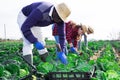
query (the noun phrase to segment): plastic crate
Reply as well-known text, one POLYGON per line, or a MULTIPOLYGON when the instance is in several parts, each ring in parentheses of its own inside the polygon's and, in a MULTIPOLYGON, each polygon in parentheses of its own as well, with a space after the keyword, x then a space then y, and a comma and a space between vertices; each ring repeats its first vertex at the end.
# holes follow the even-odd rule
POLYGON ((51 72, 47 74, 45 80, 90 80, 92 73, 90 72, 51 72))

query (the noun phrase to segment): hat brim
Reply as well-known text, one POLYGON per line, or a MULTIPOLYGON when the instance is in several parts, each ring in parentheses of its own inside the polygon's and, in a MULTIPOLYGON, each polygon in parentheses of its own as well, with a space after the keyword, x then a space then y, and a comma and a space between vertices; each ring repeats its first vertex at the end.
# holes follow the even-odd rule
POLYGON ((84 25, 82 25, 83 34, 84 33, 88 32, 87 31, 87 27, 84 25))
POLYGON ((62 4, 55 5, 55 8, 60 18, 64 21, 66 21, 67 17, 69 16, 71 12, 67 5, 64 3, 60 3, 62 4))
POLYGON ((94 33, 93 29, 89 27, 88 30, 89 33, 94 33))

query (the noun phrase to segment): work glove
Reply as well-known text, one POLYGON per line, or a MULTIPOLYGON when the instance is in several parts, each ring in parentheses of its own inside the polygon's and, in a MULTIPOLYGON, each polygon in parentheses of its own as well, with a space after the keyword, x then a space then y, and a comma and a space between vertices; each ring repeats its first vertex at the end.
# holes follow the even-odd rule
POLYGON ((73 53, 77 53, 76 49, 74 47, 70 47, 70 51, 73 53))
POLYGON ((68 62, 67 63, 67 58, 65 54, 63 53, 65 52, 57 52, 57 57, 63 64, 67 64, 68 62))
POLYGON ((39 50, 44 49, 44 47, 42 43, 40 42, 36 42, 34 43, 35 47, 35 48, 39 50))

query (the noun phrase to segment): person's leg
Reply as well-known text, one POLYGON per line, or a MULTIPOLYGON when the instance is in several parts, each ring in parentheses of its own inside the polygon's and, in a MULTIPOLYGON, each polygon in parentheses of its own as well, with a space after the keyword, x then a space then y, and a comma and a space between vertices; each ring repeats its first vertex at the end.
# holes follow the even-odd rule
POLYGON ((88 48, 88 46, 87 35, 84 34, 84 45, 86 48, 87 50, 88 48))
MULTIPOLYGON (((23 56, 26 61, 32 65, 33 65, 33 57, 32 52, 33 46, 23 35, 21 31, 23 42, 23 46, 22 50, 23 52, 23 56)), ((25 16, 24 15, 22 12, 19 12, 17 20, 18 26, 19 24, 20 32, 21 30, 22 24, 23 24, 27 17, 25 16)))
POLYGON ((78 50, 81 50, 82 44, 80 39, 78 42, 78 50))
MULTIPOLYGON (((59 42, 59 36, 55 35, 57 36, 54 36, 54 37, 56 44, 56 55, 58 55, 58 52, 62 51, 61 50, 59 42)), ((56 60, 58 60, 58 57, 56 57, 56 60)))
MULTIPOLYGON (((44 45, 45 45, 45 40, 42 35, 41 27, 39 27, 35 26, 37 27, 32 27, 31 30, 33 34, 38 40, 40 42, 44 45)), ((40 57, 42 61, 46 62, 46 57, 47 59, 48 53, 47 48, 45 48, 41 50, 38 50, 40 57)))
POLYGON ((65 53, 65 55, 68 55, 67 43, 67 40, 66 42, 65 53))
POLYGON ((22 49, 23 53, 23 56, 26 61, 32 65, 33 65, 33 53, 32 55, 33 44, 32 44, 29 42, 24 38, 23 39, 23 51, 22 49))

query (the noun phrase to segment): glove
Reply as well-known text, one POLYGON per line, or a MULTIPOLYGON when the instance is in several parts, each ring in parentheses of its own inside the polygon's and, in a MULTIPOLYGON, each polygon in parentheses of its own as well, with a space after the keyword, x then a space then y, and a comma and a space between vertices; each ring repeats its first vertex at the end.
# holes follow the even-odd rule
POLYGON ((39 50, 44 49, 43 43, 42 45, 41 42, 35 42, 34 44, 37 50, 38 49, 39 50))
POLYGON ((70 47, 70 51, 74 53, 76 53, 77 52, 74 47, 70 47))
POLYGON ((65 52, 57 52, 57 56, 60 61, 64 64, 65 64, 69 63, 67 62, 67 58, 65 54, 63 53, 65 52))

